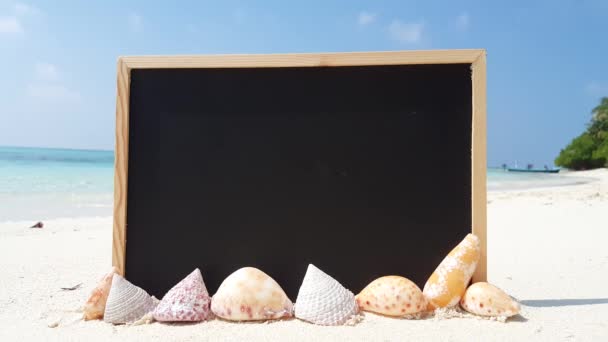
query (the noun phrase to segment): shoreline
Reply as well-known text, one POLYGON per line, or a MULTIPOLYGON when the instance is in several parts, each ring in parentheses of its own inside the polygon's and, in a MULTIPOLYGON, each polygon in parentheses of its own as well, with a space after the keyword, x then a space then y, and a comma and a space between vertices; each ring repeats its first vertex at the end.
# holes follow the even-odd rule
MULTIPOLYGON (((46 221, 44 229, 28 229, 35 221, 22 220, 0 223, 0 267, 3 271, 0 286, 0 340, 89 341, 191 341, 258 340, 321 341, 391 341, 404 339, 439 341, 449 340, 460 341, 483 340, 494 341, 533 340, 607 340, 608 330, 604 317, 608 317, 608 260, 606 218, 608 210, 608 170, 584 171, 599 180, 579 185, 510 192, 488 192, 488 280, 522 302, 522 314, 504 322, 465 318, 406 320, 366 314, 361 322, 354 326, 325 327, 312 325, 295 319, 268 323, 235 323, 216 320, 194 324, 154 324, 139 326, 115 326, 99 321, 82 322, 79 310, 99 278, 111 265, 112 216, 53 219, 46 221), (82 283, 81 287, 73 291, 62 291, 60 287, 69 287, 82 283)), ((405 260, 401 275, 407 277, 408 264, 405 260)))
MULTIPOLYGON (((4 212, 0 214, 0 223, 21 221, 25 222, 31 219, 39 221, 78 217, 84 219, 92 217, 111 217, 113 213, 113 194, 109 192, 95 192, 91 193, 38 193, 24 194, 0 193, 0 202, 5 202, 4 212)), ((535 184, 525 180, 523 186, 506 188, 491 189, 491 185, 487 184, 488 197, 517 193, 533 193, 541 191, 551 191, 556 190, 565 191, 569 188, 596 184, 600 184, 605 174, 608 174, 608 168, 583 171, 566 171, 559 177, 572 179, 570 183, 552 184, 554 183, 541 184, 546 180, 542 180, 535 184)))
MULTIPOLYGON (((530 182, 520 188, 515 187, 511 188, 495 189, 489 189, 489 183, 488 186, 488 193, 521 191, 530 191, 541 190, 549 188, 564 188, 583 185, 602 181, 602 174, 608 172, 608 169, 604 168, 599 169, 579 171, 566 171, 558 175, 560 179, 569 178, 573 178, 569 183, 553 184, 530 184, 530 182)), ((543 180, 539 182, 548 182, 548 180, 543 180)))
POLYGON ((584 179, 587 181, 558 185, 551 185, 521 189, 497 190, 494 191, 488 190, 488 205, 492 200, 501 199, 512 199, 523 198, 528 200, 534 198, 539 198, 562 199, 564 200, 576 198, 586 198, 596 196, 600 199, 605 198, 608 191, 608 168, 581 171, 571 171, 563 174, 564 177, 579 179, 584 179))

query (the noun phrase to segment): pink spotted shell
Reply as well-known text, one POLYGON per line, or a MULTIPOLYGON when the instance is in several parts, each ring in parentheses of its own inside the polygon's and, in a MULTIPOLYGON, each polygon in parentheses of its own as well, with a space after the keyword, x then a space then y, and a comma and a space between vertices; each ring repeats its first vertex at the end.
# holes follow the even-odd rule
POLYGON ((176 322, 181 321, 186 322, 207 320, 210 316, 210 298, 202 277, 201 271, 197 268, 190 274, 167 292, 153 313, 155 320, 160 321, 171 321, 176 322))

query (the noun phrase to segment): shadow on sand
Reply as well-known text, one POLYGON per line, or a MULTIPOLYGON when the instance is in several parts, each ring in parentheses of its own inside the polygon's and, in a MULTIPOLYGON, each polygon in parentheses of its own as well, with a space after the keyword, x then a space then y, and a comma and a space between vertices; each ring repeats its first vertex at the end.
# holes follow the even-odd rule
POLYGON ((516 322, 521 323, 528 322, 528 319, 520 314, 513 316, 509 318, 507 322, 516 322))
POLYGON ((604 304, 608 304, 608 298, 591 298, 589 299, 552 299, 530 300, 521 300, 520 303, 527 306, 536 307, 551 307, 574 306, 585 305, 604 304))

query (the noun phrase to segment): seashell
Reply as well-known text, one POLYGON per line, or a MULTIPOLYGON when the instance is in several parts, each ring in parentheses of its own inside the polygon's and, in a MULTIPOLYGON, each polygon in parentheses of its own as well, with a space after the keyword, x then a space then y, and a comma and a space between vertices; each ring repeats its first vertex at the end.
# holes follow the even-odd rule
POLYGON ((310 263, 297 296, 295 308, 295 317, 315 324, 324 325, 341 325, 347 322, 358 313, 358 308, 353 293, 345 288, 336 280, 310 263))
POLYGON ((293 307, 292 303, 283 290, 271 277, 258 269, 251 267, 244 267, 234 272, 224 280, 213 297, 211 303, 211 311, 216 315, 227 320, 240 321, 269 320, 292 316, 293 307))
POLYGON ((88 299, 83 308, 83 317, 85 321, 88 320, 100 319, 103 318, 105 309, 106 303, 112 282, 113 276, 116 272, 116 268, 112 267, 108 273, 104 275, 97 285, 92 291, 88 299))
POLYGON ((429 309, 448 307, 457 305, 465 291, 468 284, 474 272, 480 257, 480 241, 478 237, 472 234, 468 234, 463 241, 458 244, 443 260, 427 281, 424 287, 423 292, 429 304, 429 309))
POLYGON ((426 309, 426 301, 420 288, 414 283, 408 279, 400 276, 385 276, 377 279, 372 282, 361 291, 355 298, 360 309, 364 311, 368 311, 390 316, 402 316, 417 313, 426 309))
POLYGON ((160 321, 202 321, 210 318, 210 304, 211 300, 203 280, 200 270, 197 268, 167 292, 154 311, 153 315, 155 320, 160 321))
POLYGON ((519 303, 513 299, 503 291, 497 287, 486 282, 477 282, 479 283, 472 284, 466 291, 460 302, 461 307, 468 312, 481 316, 500 317, 498 316, 510 317, 519 313, 520 309, 519 303))
MULTIPOLYGON (((135 322, 129 323, 130 326, 134 326, 150 324, 154 322, 155 321, 153 311, 147 313, 135 322)), ((161 301, 159 300, 153 296, 152 297, 152 298, 155 302, 157 306, 159 302, 161 301)))
POLYGON ((116 273, 112 278, 112 283, 108 297, 104 314, 104 321, 109 323, 118 324, 131 323, 138 320, 148 313, 154 310, 158 302, 153 298, 144 290, 134 285, 116 273))

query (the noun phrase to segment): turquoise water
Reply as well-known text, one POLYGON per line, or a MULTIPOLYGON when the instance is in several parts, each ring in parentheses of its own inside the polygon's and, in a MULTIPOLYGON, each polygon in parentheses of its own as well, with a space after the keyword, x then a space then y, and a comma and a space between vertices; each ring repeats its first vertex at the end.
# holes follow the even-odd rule
POLYGON ((107 216, 112 216, 113 180, 113 151, 98 151, 10 147, 0 147, 0 221, 15 220, 38 220, 56 217, 107 216))
POLYGON ((18 194, 29 193, 48 193, 57 192, 96 193, 112 191, 113 181, 113 164, 114 156, 113 151, 98 151, 30 148, 8 147, 0 147, 0 193, 18 194))
POLYGON ((562 171, 557 174, 531 173, 508 172, 500 168, 488 168, 487 173, 487 188, 489 191, 510 190, 523 190, 533 188, 537 188, 559 186, 578 184, 585 183, 591 180, 587 178, 567 176, 565 174, 569 171, 562 171))
MULTIPOLYGON (((104 151, 11 147, 0 147, 0 221, 13 220, 28 220, 55 217, 103 216, 112 216, 113 182, 113 151, 104 151)), ((489 190, 508 190, 547 186, 563 185, 585 181, 560 175, 509 173, 502 170, 489 168, 487 174, 489 190)))

